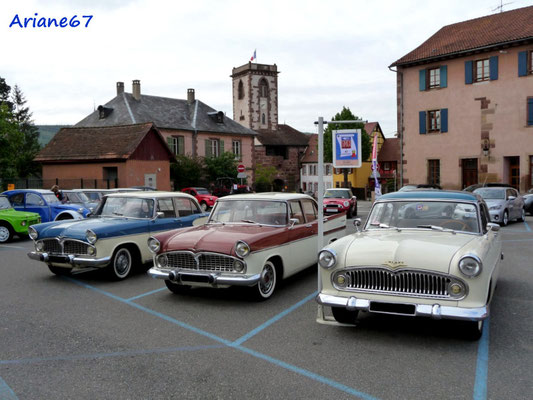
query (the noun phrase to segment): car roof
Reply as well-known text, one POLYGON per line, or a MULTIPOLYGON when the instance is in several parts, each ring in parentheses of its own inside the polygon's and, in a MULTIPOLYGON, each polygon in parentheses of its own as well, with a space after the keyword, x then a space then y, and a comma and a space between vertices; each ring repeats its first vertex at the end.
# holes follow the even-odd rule
POLYGON ((475 191, 481 190, 486 191, 484 190, 492 191, 501 190, 514 189, 513 187, 509 186, 483 186, 485 187, 480 187, 475 189, 475 191))
POLYGON ((399 192, 394 192, 383 195, 379 198, 379 201, 384 200, 452 200, 476 202, 480 200, 477 194, 474 194, 470 192, 427 189, 418 189, 416 190, 412 190, 399 192))
POLYGON ((54 193, 50 190, 46 189, 16 189, 12 190, 3 192, 5 194, 18 193, 22 193, 31 192, 43 194, 52 194, 54 193))
POLYGON ((218 199, 218 201, 244 200, 276 200, 283 201, 299 199, 314 199, 308 195, 304 194, 297 193, 277 192, 263 192, 261 193, 252 193, 236 194, 223 197, 218 199))
POLYGON ((348 188, 329 188, 325 190, 342 190, 349 191, 352 189, 348 188))
POLYGON ((110 197, 125 197, 146 198, 150 198, 148 199, 155 198, 174 197, 178 197, 189 198, 194 199, 194 197, 182 192, 176 192, 154 191, 137 191, 133 192, 120 192, 108 194, 105 196, 110 197))

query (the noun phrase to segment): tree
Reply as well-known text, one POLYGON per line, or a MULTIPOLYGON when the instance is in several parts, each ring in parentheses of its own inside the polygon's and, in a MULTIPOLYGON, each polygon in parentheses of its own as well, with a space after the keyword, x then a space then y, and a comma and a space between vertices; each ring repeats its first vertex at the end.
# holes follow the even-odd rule
POLYGON ((204 182, 205 184, 203 159, 198 157, 191 157, 183 155, 176 156, 177 161, 176 163, 172 163, 170 167, 170 174, 176 189, 180 189, 193 186, 201 186, 204 182))
POLYGON ((226 177, 237 178, 237 166, 238 162, 235 158, 235 155, 231 152, 225 152, 218 157, 206 157, 204 161, 206 172, 207 177, 210 182, 214 182, 218 178, 222 177, 226 177))
POLYGON ((273 191, 273 182, 278 173, 277 169, 273 166, 264 166, 261 164, 257 164, 255 172, 255 184, 257 192, 269 191, 273 191))

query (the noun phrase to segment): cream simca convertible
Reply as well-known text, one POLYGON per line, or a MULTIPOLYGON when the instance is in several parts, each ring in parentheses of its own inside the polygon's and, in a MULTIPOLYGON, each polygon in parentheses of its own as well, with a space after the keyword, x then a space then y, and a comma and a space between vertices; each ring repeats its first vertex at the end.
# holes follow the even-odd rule
MULTIPOLYGON (((154 255, 154 267, 149 270, 149 274, 155 278, 164 279, 169 290, 175 293, 182 293, 194 286, 224 287, 237 285, 251 287, 252 296, 259 300, 267 299, 273 295, 279 279, 285 278, 317 263, 318 236, 317 203, 313 198, 303 194, 271 193, 233 195, 218 199, 206 225, 156 235, 147 242, 154 255)), ((346 215, 343 213, 327 218, 324 224, 324 245, 332 242, 346 234, 346 215)))
POLYGON ((345 237, 325 247, 319 254, 319 261, 322 287, 316 299, 320 306, 317 321, 321 323, 342 324, 355 324, 359 311, 400 315, 462 320, 468 337, 478 339, 482 333, 483 321, 489 316, 489 306, 498 279, 500 262, 502 258, 499 225, 491 223, 488 207, 479 195, 463 192, 433 191, 419 191, 397 192, 382 196, 373 206, 363 231, 345 237))
POLYGON ((111 194, 104 197, 93 215, 89 218, 78 221, 60 221, 34 225, 29 228, 29 234, 35 244, 35 251, 28 253, 30 258, 47 264, 52 273, 59 274, 76 273, 106 267, 112 278, 119 280, 128 277, 134 265, 151 261, 152 256, 146 244, 149 237, 156 233, 191 226, 205 221, 208 214, 202 212, 198 203, 192 196, 178 192, 140 192, 111 194))

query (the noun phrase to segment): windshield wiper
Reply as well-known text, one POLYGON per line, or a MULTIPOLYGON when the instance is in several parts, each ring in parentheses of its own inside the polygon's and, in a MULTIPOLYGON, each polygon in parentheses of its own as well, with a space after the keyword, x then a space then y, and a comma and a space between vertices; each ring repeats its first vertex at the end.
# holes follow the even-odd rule
POLYGON ((392 228, 389 225, 382 223, 375 222, 370 224, 371 226, 375 226, 380 228, 387 229, 392 228))
POLYGON ((117 212, 113 212, 113 215, 119 216, 123 216, 123 214, 117 212))
POLYGON ((421 228, 430 229, 443 232, 451 232, 455 234, 456 232, 457 231, 452 229, 441 227, 443 226, 427 225, 417 225, 417 228, 421 228))
POLYGON ((250 220, 244 219, 242 219, 241 222, 249 223, 253 224, 257 224, 258 222, 250 220))

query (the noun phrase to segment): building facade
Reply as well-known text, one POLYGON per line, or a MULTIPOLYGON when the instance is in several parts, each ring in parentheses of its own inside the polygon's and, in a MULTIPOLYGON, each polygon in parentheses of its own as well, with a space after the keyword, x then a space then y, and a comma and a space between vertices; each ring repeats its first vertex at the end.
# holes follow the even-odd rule
MULTIPOLYGON (((313 196, 317 197, 318 191, 318 135, 311 135, 308 145, 301 160, 301 165, 300 188, 303 193, 307 193, 313 196)), ((324 189, 326 190, 333 187, 333 167, 331 163, 324 163, 323 177, 324 185, 324 189)))
POLYGON ((447 189, 461 189, 474 183, 499 182, 510 184, 523 192, 533 186, 533 50, 533 7, 526 7, 443 27, 420 46, 392 64, 397 70, 398 130, 401 141, 401 180, 403 184, 436 183, 447 189))

